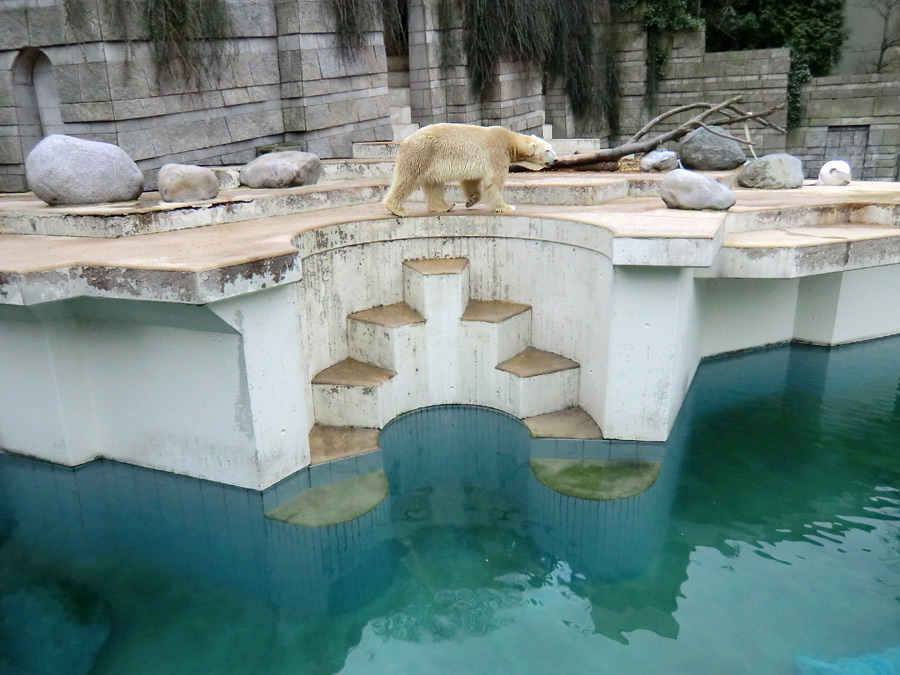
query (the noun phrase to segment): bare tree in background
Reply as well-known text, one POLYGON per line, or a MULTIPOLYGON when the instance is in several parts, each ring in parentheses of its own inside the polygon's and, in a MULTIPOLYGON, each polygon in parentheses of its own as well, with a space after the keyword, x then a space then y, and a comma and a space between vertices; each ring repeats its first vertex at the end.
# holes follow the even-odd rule
POLYGON ((883 26, 880 45, 877 47, 878 51, 877 56, 873 57, 872 68, 876 73, 892 71, 898 69, 900 62, 896 53, 900 47, 900 0, 860 0, 859 4, 872 10, 881 18, 883 26))

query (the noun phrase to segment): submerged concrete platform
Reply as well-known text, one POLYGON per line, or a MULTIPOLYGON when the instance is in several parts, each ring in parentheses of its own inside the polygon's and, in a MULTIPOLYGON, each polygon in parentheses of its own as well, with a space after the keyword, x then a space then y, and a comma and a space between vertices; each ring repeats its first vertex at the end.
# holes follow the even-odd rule
POLYGON ((481 205, 436 216, 412 201, 409 218, 397 219, 378 202, 389 181, 358 177, 283 191, 234 190, 209 203, 162 206, 149 194, 136 204, 52 210, 23 195, 0 195, 0 393, 0 449, 73 465, 101 456, 252 488, 265 488, 305 466, 371 450, 378 428, 400 412, 438 403, 471 403, 496 407, 527 419, 538 435, 649 441, 665 440, 700 358, 792 340, 831 345, 900 333, 900 306, 892 297, 900 282, 900 185, 882 183, 776 191, 737 190, 737 203, 728 213, 667 210, 656 193, 661 176, 645 174, 528 174, 511 175, 506 198, 518 206, 515 214, 497 215, 481 205), (558 380, 526 388, 522 372, 506 372, 497 365, 527 359, 528 350, 564 359, 558 380), (561 429, 559 416, 540 426, 541 413, 581 409, 590 430, 561 429), (45 234, 81 223, 80 237, 45 234), (354 380, 353 364, 378 377, 354 380), (551 408, 538 408, 545 397, 555 397, 551 408), (353 426, 367 429, 349 442, 353 426))

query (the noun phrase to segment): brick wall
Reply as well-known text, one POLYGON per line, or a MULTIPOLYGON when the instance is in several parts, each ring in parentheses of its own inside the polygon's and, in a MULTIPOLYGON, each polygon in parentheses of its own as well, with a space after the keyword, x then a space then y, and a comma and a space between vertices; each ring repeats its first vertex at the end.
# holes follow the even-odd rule
POLYGON ((803 118, 800 125, 789 134, 787 142, 788 151, 802 159, 807 177, 816 177, 822 164, 830 159, 843 159, 851 163, 853 179, 892 181, 898 179, 898 154, 900 150, 900 74, 883 74, 813 78, 802 90, 803 118))

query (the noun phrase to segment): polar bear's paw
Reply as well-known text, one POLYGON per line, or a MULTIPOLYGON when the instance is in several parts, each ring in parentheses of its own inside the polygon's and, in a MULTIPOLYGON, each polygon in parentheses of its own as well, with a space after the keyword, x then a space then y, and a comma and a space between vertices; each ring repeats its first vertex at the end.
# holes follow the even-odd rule
POLYGON ((515 206, 510 205, 506 204, 501 204, 494 207, 494 212, 499 213, 511 213, 515 211, 515 206))
POLYGON ((383 204, 390 212, 399 217, 406 217, 408 214, 407 210, 401 206, 391 204, 385 201, 383 204))
POLYGON ((465 204, 466 208, 471 208, 477 204, 480 199, 480 194, 474 194, 468 198, 465 204))

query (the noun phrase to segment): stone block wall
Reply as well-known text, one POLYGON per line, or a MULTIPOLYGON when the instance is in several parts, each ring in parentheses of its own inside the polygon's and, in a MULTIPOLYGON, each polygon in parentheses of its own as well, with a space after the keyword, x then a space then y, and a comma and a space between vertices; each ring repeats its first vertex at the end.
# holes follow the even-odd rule
POLYGON ((540 134, 545 120, 543 103, 541 78, 523 63, 504 58, 496 65, 494 81, 488 94, 482 104, 482 124, 503 126, 519 133, 540 134))
POLYGON ((296 144, 323 157, 350 156, 352 141, 391 139, 385 55, 381 32, 374 29, 365 36, 365 45, 352 56, 343 55, 335 42, 333 13, 327 0, 228 0, 235 38, 229 41, 222 70, 191 84, 157 73, 151 46, 135 25, 126 33, 117 18, 104 15, 97 0, 83 0, 84 13, 74 27, 66 23, 62 0, 22 0, 0 8, 0 191, 24 191, 24 158, 42 134, 63 133, 117 144, 132 156, 148 177, 148 187, 154 187, 156 171, 168 161, 206 165, 241 164, 255 157, 258 146, 283 143, 296 144))
MULTIPOLYGON (((705 53, 705 31, 675 33, 662 44, 668 55, 664 78, 660 81, 654 103, 648 102, 646 94, 647 60, 647 39, 637 15, 622 15, 617 23, 616 60, 622 97, 621 106, 621 130, 617 142, 625 141, 656 115, 676 107, 702 101, 716 103, 741 94, 744 100, 738 106, 747 111, 758 111, 786 103, 788 73, 790 66, 790 52, 784 49, 715 53, 705 53)), ((779 132, 750 123, 750 131, 756 153, 760 155, 785 151, 785 136, 779 132)), ((687 112, 663 122, 654 127, 661 133, 672 129, 697 113, 687 112)), ((786 110, 781 110, 767 119, 782 127, 786 125, 786 110)), ((743 127, 731 128, 734 134, 744 138, 743 127)))
POLYGON ((816 77, 802 88, 803 117, 800 125, 790 133, 787 140, 788 150, 802 159, 807 177, 816 177, 823 163, 831 159, 844 159, 850 163, 854 179, 891 181, 898 180, 898 154, 900 150, 900 75, 896 74, 816 77))
POLYGON ((457 15, 443 38, 449 41, 449 48, 443 48, 436 0, 409 0, 409 45, 410 101, 413 121, 421 125, 448 122, 488 125, 502 125, 519 132, 540 133, 544 118, 544 111, 540 77, 532 74, 523 64, 506 59, 497 64, 494 83, 483 101, 472 93, 466 71, 466 59, 461 17, 457 15), (443 63, 442 51, 450 55, 451 63, 443 63))

